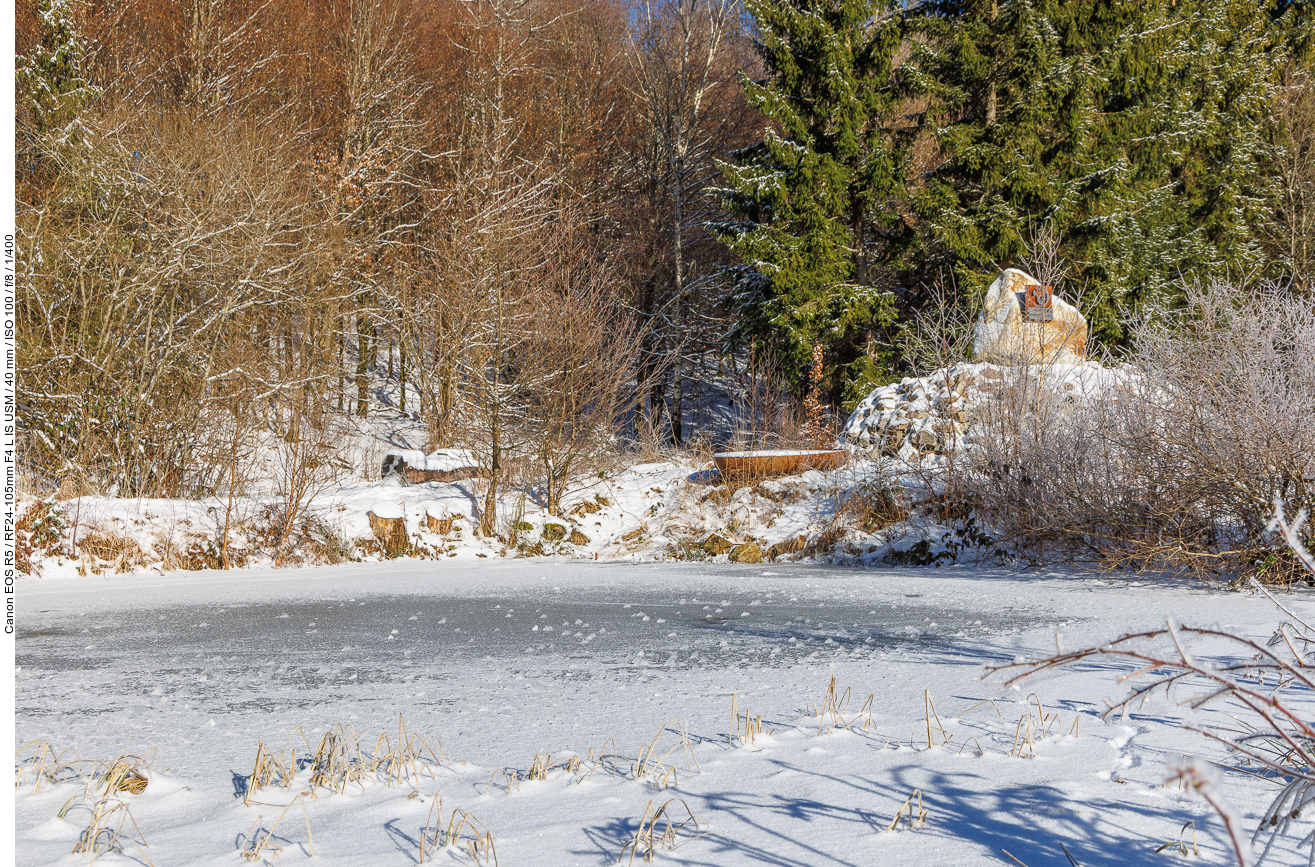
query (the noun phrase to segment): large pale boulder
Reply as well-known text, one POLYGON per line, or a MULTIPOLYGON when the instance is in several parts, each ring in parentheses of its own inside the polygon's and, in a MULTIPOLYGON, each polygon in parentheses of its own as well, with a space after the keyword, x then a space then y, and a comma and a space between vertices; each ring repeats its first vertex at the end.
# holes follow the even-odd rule
POLYGON ((1088 331, 1087 321, 1076 308, 1056 297, 1034 277, 1015 269, 1007 269, 991 284, 976 328, 973 349, 973 361, 1001 364, 1078 364, 1084 361, 1088 331))

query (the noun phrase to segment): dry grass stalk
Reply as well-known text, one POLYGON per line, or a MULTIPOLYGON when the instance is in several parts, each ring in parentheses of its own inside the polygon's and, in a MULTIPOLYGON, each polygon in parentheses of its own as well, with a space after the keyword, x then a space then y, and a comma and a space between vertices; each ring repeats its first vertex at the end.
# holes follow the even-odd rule
POLYGON ((998 717, 1003 721, 1004 718, 998 707, 992 699, 986 699, 971 706, 959 714, 956 718, 961 719, 971 711, 986 704, 990 704, 997 714, 998 717))
POLYGON ((440 741, 437 753, 423 737, 407 729, 403 717, 399 712, 398 720, 397 743, 393 744, 386 733, 382 733, 376 744, 372 763, 376 772, 383 771, 385 784, 391 786, 407 783, 416 786, 423 775, 433 778, 433 768, 441 766, 443 753, 440 741), (427 753, 433 765, 422 760, 427 753))
POLYGON ((614 738, 609 738, 600 746, 596 759, 592 747, 588 752, 585 760, 591 762, 591 767, 588 775, 579 782, 587 781, 607 757, 606 748, 609 743, 614 747, 611 756, 611 761, 607 764, 614 779, 621 761, 614 738))
MULTIPOLYGON (((104 795, 90 804, 91 815, 87 826, 81 833, 72 851, 73 854, 92 854, 91 864, 107 852, 123 853, 126 846, 131 846, 148 866, 153 864, 141 849, 150 847, 125 803, 104 795), (131 833, 126 832, 131 823, 131 833)), ((69 804, 59 814, 62 819, 66 815, 69 804)))
POLYGON ((890 832, 896 829, 901 818, 907 814, 908 826, 909 830, 924 827, 928 811, 923 807, 922 794, 919 789, 915 789, 911 795, 901 805, 885 831, 890 832), (916 810, 913 804, 916 797, 916 810))
POLYGON ((546 752, 542 754, 536 754, 527 775, 527 779, 533 781, 545 781, 551 766, 551 754, 546 752))
POLYGON ((680 834, 690 823, 696 831, 701 821, 691 813, 687 804, 682 799, 670 799, 654 811, 652 800, 648 804, 634 836, 623 848, 618 858, 618 865, 625 858, 626 850, 630 851, 629 865, 633 863, 637 853, 643 862, 651 862, 660 850, 673 851, 686 843, 703 835, 698 834, 681 839, 680 834), (678 800, 687 813, 686 818, 678 823, 667 813, 678 800), (657 833, 659 823, 666 820, 661 834, 657 833))
POLYGON ((364 785, 381 781, 385 786, 417 785, 423 776, 433 777, 433 768, 441 765, 443 753, 440 742, 436 751, 423 737, 408 730, 400 713, 396 742, 386 733, 379 735, 371 754, 362 750, 361 743, 364 733, 358 733, 350 726, 339 725, 322 735, 316 747, 312 748, 304 733, 298 728, 293 734, 301 734, 302 740, 311 754, 309 763, 311 770, 310 783, 312 798, 321 787, 341 794, 348 784, 364 785))
POLYGON ((253 862, 262 858, 268 853, 278 860, 278 854, 283 848, 271 842, 275 831, 288 810, 294 803, 300 806, 303 813, 308 839, 308 855, 313 857, 313 838, 310 827, 308 814, 301 794, 297 794, 285 807, 268 830, 264 829, 262 817, 258 816, 246 833, 239 848, 239 853, 245 860, 253 862))
POLYGON ((475 864, 497 864, 494 834, 471 813, 454 808, 445 828, 442 821, 443 812, 442 799, 436 799, 433 803, 419 842, 419 863, 423 864, 427 858, 435 856, 439 850, 450 848, 460 850, 464 835, 467 850, 475 864))
POLYGON ((1193 820, 1188 820, 1182 826, 1178 839, 1170 841, 1162 845, 1155 850, 1157 854, 1167 851, 1172 851, 1183 857, 1200 857, 1199 849, 1197 845, 1195 824, 1193 820), (1192 830, 1192 842, 1190 854, 1183 835, 1190 826, 1192 830))
POLYGON ((985 752, 980 743, 976 737, 970 737, 964 742, 957 755, 961 755, 963 751, 967 746, 969 742, 975 745, 978 751, 979 757, 985 756, 985 752))
POLYGON ((929 750, 935 745, 933 739, 933 730, 939 732, 943 737, 941 745, 947 744, 954 736, 944 729, 930 697, 929 690, 924 689, 924 695, 927 731, 927 746, 929 750), (934 717, 936 725, 931 725, 934 717))
POLYGON ((496 778, 500 774, 504 777, 504 787, 507 794, 511 794, 518 791, 521 778, 520 772, 504 768, 493 771, 490 776, 490 779, 486 787, 485 796, 490 793, 496 778))
POLYGON ((138 757, 123 755, 114 761, 99 779, 105 784, 105 795, 120 792, 128 792, 132 794, 141 794, 147 786, 148 778, 138 769, 143 760, 138 757))
MULTIPOLYGON (((124 754, 110 762, 98 762, 82 790, 65 801, 57 815, 64 820, 73 810, 84 809, 90 813, 88 823, 72 850, 74 854, 92 854, 92 864, 105 852, 121 853, 130 845, 147 865, 152 864, 142 851, 149 846, 126 805, 119 797, 119 793, 139 794, 145 789, 148 779, 144 771, 150 759, 124 754)), ((62 762, 62 758, 56 758, 47 779, 52 782, 63 781, 57 777, 76 762, 62 762)), ((47 752, 38 748, 37 755, 43 758, 47 752)))
MULTIPOLYGON (((1024 758, 1023 751, 1026 747, 1028 758, 1035 756, 1035 740, 1043 740, 1049 735, 1051 727, 1057 727, 1062 733, 1062 726, 1059 713, 1046 714, 1038 696, 1033 692, 1026 700, 1033 703, 1025 714, 1021 716, 1017 725, 1014 743, 1010 753, 1011 757, 1024 758), (1036 708, 1035 715, 1031 709, 1032 705, 1036 708)), ((1079 718, 1075 718, 1070 730, 1070 735, 1077 736, 1079 718)))
POLYGON ((313 795, 321 787, 327 788, 336 793, 342 793, 349 783, 361 783, 374 768, 367 765, 359 747, 359 737, 350 726, 345 728, 340 723, 335 729, 325 733, 321 738, 312 758, 310 784, 313 795))
POLYGON ((16 769, 16 788, 26 784, 30 773, 34 788, 32 794, 38 794, 43 783, 55 785, 80 779, 80 774, 76 768, 83 763, 71 749, 59 752, 47 741, 32 741, 17 749, 16 755, 21 755, 31 749, 32 755, 18 763, 16 769), (66 758, 70 753, 74 754, 72 759, 66 758))
POLYGON ((1024 758, 1023 751, 1024 746, 1028 749, 1027 758, 1035 757, 1035 748, 1033 739, 1034 723, 1032 716, 1029 712, 1021 717, 1017 725, 1014 743, 1009 756, 1016 758, 1024 758))
MULTIPOLYGON (((682 749, 686 771, 701 772, 693 752, 693 748, 682 722, 673 719, 664 724, 658 731, 650 743, 641 747, 636 763, 635 778, 639 780, 651 775, 655 781, 661 779, 660 787, 667 787, 675 777, 675 767, 664 769, 664 764, 669 756, 677 749, 682 749), (680 738, 679 742, 670 747, 660 758, 656 758, 659 742, 663 733, 673 725, 677 727, 680 738)), ((761 726, 759 717, 759 731, 761 726)))
POLYGON ((836 677, 832 674, 820 710, 815 702, 813 708, 814 714, 819 720, 818 736, 839 729, 849 730, 851 726, 866 714, 863 730, 867 730, 871 724, 871 716, 874 709, 875 694, 871 694, 853 717, 845 719, 851 696, 851 689, 847 687, 843 693, 840 692, 836 677), (831 718, 830 729, 826 728, 826 719, 829 714, 831 718))
POLYGON ((276 755, 265 746, 263 741, 259 741, 252 774, 248 778, 246 792, 244 799, 244 806, 250 806, 251 797, 261 789, 274 785, 285 788, 290 788, 295 768, 295 754, 290 761, 286 756, 286 750, 276 755))
MULTIPOLYGON (((524 771, 506 768, 495 770, 491 775, 485 791, 486 795, 490 792, 497 777, 501 775, 504 780, 504 788, 508 795, 519 791, 521 783, 527 781, 547 781, 552 771, 563 771, 572 778, 572 782, 581 783, 587 781, 605 758, 605 749, 600 749, 598 757, 594 757, 594 751, 590 749, 586 757, 575 755, 563 761, 553 763, 550 752, 536 753, 528 770, 524 771)), ((635 773, 635 766, 633 762, 628 764, 630 773, 638 780, 643 775, 635 773)), ((616 764, 622 760, 614 750, 613 775, 614 777, 616 764)), ((641 762, 645 754, 641 748, 641 762)))
MULTIPOLYGON (((742 745, 752 745, 756 737, 763 734, 762 718, 760 714, 755 716, 746 708, 741 716, 737 706, 737 695, 732 693, 731 710, 731 723, 728 735, 728 743, 733 746, 735 739, 739 739, 742 745)), ((773 733, 775 729, 770 729, 767 734, 773 733)))

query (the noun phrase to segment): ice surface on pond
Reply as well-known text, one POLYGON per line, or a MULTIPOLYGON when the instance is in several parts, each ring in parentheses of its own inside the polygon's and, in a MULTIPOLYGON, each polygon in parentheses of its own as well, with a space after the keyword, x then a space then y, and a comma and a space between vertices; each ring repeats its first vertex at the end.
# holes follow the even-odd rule
MULTIPOLYGON (((242 802, 258 740, 276 750, 292 741, 303 754, 340 723, 363 733, 366 746, 404 722, 444 753, 443 765, 412 788, 370 785, 306 800, 318 864, 411 864, 436 793, 450 809, 470 810, 494 831, 502 864, 613 864, 649 801, 685 800, 708 834, 664 858, 693 864, 999 864, 1001 847, 1030 864, 1062 863, 1061 840, 1089 867, 1138 861, 1194 820, 1209 863, 1224 863, 1218 821, 1198 797, 1164 786, 1168 765, 1185 754, 1223 759, 1221 751, 1178 728, 1184 711, 1161 701, 1124 723, 1100 721, 1101 700, 1119 694, 1113 669, 1097 665, 1032 682, 1018 694, 981 679, 982 665, 1055 649, 1102 642, 1126 630, 1156 626, 1171 614, 1199 623, 1218 622, 1264 639, 1277 618, 1265 600, 1195 588, 975 570, 857 570, 832 567, 504 562, 474 565, 410 563, 27 583, 19 596, 17 747, 37 739, 92 759, 155 752, 150 785, 127 799, 155 863, 234 863, 235 842, 260 815, 267 827, 281 809, 242 802), (673 719, 685 726, 699 771, 673 753, 674 782, 632 778, 637 752, 673 719), (1015 729, 1033 690, 1067 730, 1080 717, 1080 737, 1051 735, 1028 761, 1008 757, 1015 729), (535 755, 597 757, 604 747, 624 760, 585 779, 557 770, 544 781, 525 779, 535 755), (855 724, 819 738, 817 710, 831 675, 853 691, 846 718, 855 724), (932 810, 925 831, 884 833, 897 807, 917 787, 932 810), (763 735, 751 744, 728 740, 731 694, 740 709, 763 715, 763 735), (929 696, 951 741, 927 750, 924 703, 929 696)), ((51 822, 74 791, 67 785, 19 793, 19 854, 24 865, 66 860, 81 827, 51 822)), ((307 839, 297 807, 283 820, 281 864, 307 861, 307 839)), ((1226 790, 1247 805, 1245 783, 1228 778, 1226 790)), ((289 790, 263 790, 269 804, 286 804, 289 790)), ((1315 606, 1299 597, 1289 603, 1305 617, 1315 606)), ((452 849, 441 863, 471 863, 452 849)), ((672 726, 661 751, 680 742, 672 726)))

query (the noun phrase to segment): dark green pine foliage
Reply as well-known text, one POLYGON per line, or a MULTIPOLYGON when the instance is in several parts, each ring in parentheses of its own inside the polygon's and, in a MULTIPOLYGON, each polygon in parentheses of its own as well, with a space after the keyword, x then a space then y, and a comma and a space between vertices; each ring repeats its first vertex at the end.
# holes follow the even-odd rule
POLYGON ((1265 204, 1266 184, 1257 159, 1264 149, 1263 124, 1282 47, 1265 3, 1243 0, 935 0, 919 5, 925 47, 915 61, 921 86, 934 97, 937 139, 943 158, 912 197, 926 231, 920 257, 926 279, 949 264, 963 292, 980 292, 1002 267, 1025 265, 1039 233, 1052 233, 1069 268, 1067 294, 1084 291, 1084 308, 1096 334, 1115 345, 1125 339, 1127 322, 1176 304, 1181 281, 1247 272, 1261 257, 1250 231, 1265 204))
POLYGON ((874 284, 874 264, 898 236, 901 224, 891 203, 903 190, 907 149, 890 130, 900 100, 893 85, 894 60, 901 44, 902 24, 894 3, 883 0, 747 0, 746 7, 755 20, 761 37, 758 48, 766 74, 761 81, 745 81, 747 100, 771 122, 761 143, 737 153, 722 169, 729 186, 720 192, 734 220, 713 226, 717 237, 738 253, 744 265, 731 271, 733 302, 741 316, 732 339, 771 351, 791 384, 802 389, 807 377, 811 347, 820 340, 826 348, 829 390, 836 399, 853 379, 862 379, 872 364, 866 353, 872 328, 890 320, 891 291, 874 284))
POLYGON ((39 135, 62 129, 96 92, 84 79, 82 72, 83 50, 73 26, 71 13, 65 0, 40 0, 37 11, 43 35, 30 56, 16 58, 16 80, 20 120, 34 133, 39 135))

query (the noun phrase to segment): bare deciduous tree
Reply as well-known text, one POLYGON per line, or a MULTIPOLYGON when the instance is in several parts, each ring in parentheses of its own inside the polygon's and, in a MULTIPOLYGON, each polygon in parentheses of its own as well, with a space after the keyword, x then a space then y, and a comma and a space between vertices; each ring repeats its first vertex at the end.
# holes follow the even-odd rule
POLYGON ((670 398, 657 397, 657 403, 665 406, 673 442, 679 444, 683 440, 684 352, 697 290, 708 282, 703 275, 690 272, 687 250, 692 236, 699 236, 707 216, 690 204, 707 203, 700 196, 711 175, 712 163, 733 116, 723 99, 738 71, 736 51, 740 25, 739 6, 729 0, 646 0, 638 11, 631 55, 635 91, 642 107, 643 141, 640 163, 659 237, 663 238, 670 263, 662 263, 667 286, 650 285, 641 305, 651 336, 641 389, 654 388, 654 367, 660 357, 670 376, 670 398))

